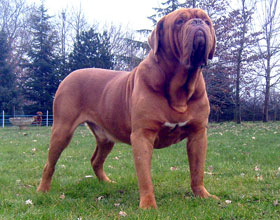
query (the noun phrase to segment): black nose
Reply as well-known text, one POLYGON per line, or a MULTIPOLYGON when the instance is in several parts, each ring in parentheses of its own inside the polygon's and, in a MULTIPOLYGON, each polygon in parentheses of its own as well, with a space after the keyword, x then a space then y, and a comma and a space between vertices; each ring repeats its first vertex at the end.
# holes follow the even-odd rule
POLYGON ((200 25, 204 22, 203 21, 202 19, 194 18, 193 20, 192 18, 191 24, 194 25, 200 25))

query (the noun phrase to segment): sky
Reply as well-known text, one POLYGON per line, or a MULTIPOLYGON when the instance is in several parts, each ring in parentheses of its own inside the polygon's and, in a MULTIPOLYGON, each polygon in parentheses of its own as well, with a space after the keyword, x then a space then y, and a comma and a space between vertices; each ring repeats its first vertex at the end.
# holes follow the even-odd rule
MULTIPOLYGON (((162 1, 158 0, 44 0, 46 8, 47 8, 50 15, 56 15, 66 8, 70 9, 74 7, 78 10, 81 3, 82 10, 84 13, 87 20, 91 25, 97 22, 103 24, 108 24, 112 23, 117 25, 120 24, 127 25, 132 29, 136 30, 141 29, 151 29, 153 23, 146 18, 154 13, 153 7, 159 7, 162 1)), ((31 3, 34 2, 39 5, 42 2, 39 0, 27 0, 31 3)))

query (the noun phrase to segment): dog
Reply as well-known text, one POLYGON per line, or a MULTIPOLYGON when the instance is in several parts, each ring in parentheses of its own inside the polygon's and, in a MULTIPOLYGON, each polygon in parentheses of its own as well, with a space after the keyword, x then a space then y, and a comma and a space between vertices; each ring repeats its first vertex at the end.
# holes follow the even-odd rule
POLYGON ((153 150, 169 146, 187 138, 187 152, 189 161, 191 180, 191 187, 195 196, 206 198, 210 197, 217 198, 205 189, 203 181, 207 144, 207 127, 210 108, 201 68, 214 56, 216 40, 212 22, 206 13, 200 9, 179 9, 161 18, 148 39, 151 50, 146 58, 131 72, 126 72, 91 68, 78 70, 70 74, 61 82, 55 96, 53 108, 54 118, 47 161, 43 171, 41 182, 37 190, 45 192, 49 190, 56 163, 62 152, 68 145, 76 127, 82 123, 86 123, 96 138, 97 145, 90 162, 95 173, 99 180, 108 182, 112 181, 106 175, 103 168, 104 161, 112 149, 115 142, 122 142, 131 144, 138 181, 140 196, 140 208, 146 209, 151 208, 157 208, 151 176, 151 162, 153 150))
POLYGON ((42 124, 42 117, 43 113, 39 111, 36 113, 38 115, 34 116, 33 117, 34 120, 32 124, 38 125, 41 126, 42 124))

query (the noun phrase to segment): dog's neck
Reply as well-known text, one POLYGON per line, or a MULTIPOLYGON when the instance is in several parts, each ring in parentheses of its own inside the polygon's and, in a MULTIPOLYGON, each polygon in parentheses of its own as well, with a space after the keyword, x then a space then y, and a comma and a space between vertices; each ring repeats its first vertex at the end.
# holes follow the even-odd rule
POLYGON ((157 62, 162 72, 164 72, 166 80, 166 86, 167 90, 165 91, 170 105, 174 110, 178 112, 183 113, 187 111, 187 105, 188 101, 193 95, 195 91, 197 79, 200 77, 201 71, 201 67, 188 67, 181 64, 176 60, 171 60, 166 57, 158 57, 157 62))
POLYGON ((201 73, 201 69, 199 68, 190 68, 180 67, 174 71, 173 76, 170 81, 169 84, 168 90, 169 100, 170 106, 175 110, 181 113, 183 113, 187 111, 187 106, 188 102, 193 95, 195 91, 196 87, 196 83, 198 78, 201 73))

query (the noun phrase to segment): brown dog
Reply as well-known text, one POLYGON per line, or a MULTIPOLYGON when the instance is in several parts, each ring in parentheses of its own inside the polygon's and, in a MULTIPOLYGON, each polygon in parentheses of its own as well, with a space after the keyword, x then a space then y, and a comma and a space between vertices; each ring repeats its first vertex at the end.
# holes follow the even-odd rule
POLYGON ((206 129, 209 113, 209 103, 201 70, 201 66, 207 64, 207 60, 212 58, 215 50, 215 35, 211 20, 206 13, 199 9, 180 9, 165 16, 160 20, 148 40, 152 50, 144 61, 131 72, 126 72, 97 69, 84 69, 73 72, 61 83, 57 91, 54 102, 54 120, 51 137, 48 159, 44 169, 38 191, 49 191, 56 163, 62 152, 68 145, 75 129, 80 124, 86 122, 96 138, 97 144, 95 151, 91 159, 91 163, 96 176, 102 181, 110 181, 103 169, 104 161, 112 149, 115 142, 124 142, 132 145, 134 159, 138 180, 140 195, 140 208, 157 208, 154 193, 150 170, 153 149, 167 147, 188 137, 187 147, 191 176, 191 185, 194 195, 204 198, 216 196, 210 195, 204 187, 203 180, 207 143, 206 129))

